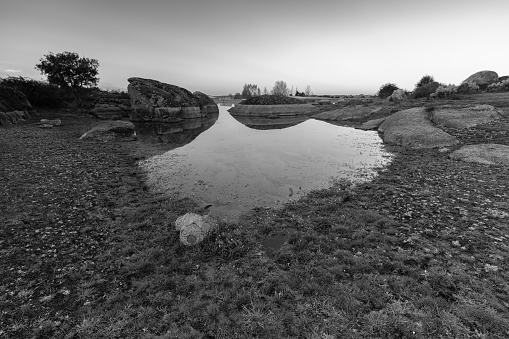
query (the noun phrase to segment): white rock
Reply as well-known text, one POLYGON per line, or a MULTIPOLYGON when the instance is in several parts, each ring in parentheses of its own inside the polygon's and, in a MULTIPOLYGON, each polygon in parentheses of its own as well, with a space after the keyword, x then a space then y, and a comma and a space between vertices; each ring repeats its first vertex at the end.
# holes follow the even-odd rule
POLYGON ((175 222, 175 226, 176 230, 180 231, 180 242, 187 246, 191 246, 199 243, 203 241, 211 231, 217 228, 218 224, 216 220, 210 216, 206 215, 204 216, 194 213, 188 213, 184 215, 179 217, 175 222))

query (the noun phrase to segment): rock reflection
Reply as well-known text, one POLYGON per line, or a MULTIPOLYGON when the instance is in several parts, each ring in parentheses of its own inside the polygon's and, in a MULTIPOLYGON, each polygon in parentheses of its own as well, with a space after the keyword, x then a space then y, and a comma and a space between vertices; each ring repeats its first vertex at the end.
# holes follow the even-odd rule
POLYGON ((304 115, 294 116, 276 116, 272 118, 265 117, 261 117, 241 116, 231 115, 234 119, 246 126, 253 129, 261 130, 278 129, 282 129, 297 125, 309 119, 309 117, 304 115))
POLYGON ((207 117, 203 118, 187 119, 174 122, 135 122, 135 128, 138 140, 145 142, 156 143, 163 143, 168 145, 170 150, 176 148, 181 147, 193 141, 198 136, 215 124, 220 113, 209 113, 207 117))

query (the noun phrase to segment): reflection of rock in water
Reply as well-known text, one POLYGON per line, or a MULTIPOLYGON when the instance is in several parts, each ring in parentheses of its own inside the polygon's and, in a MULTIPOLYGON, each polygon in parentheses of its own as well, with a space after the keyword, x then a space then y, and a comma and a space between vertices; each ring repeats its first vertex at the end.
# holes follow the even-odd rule
POLYGON ((135 123, 135 127, 138 139, 138 140, 147 142, 168 144, 171 148, 171 149, 183 146, 191 142, 199 135, 211 127, 217 121, 219 114, 217 113, 209 113, 207 117, 203 118, 187 119, 181 121, 164 123, 153 122, 141 123, 135 123))
POLYGON ((250 128, 255 129, 261 130, 276 129, 282 129, 297 125, 309 119, 309 117, 304 115, 296 116, 275 116, 270 118, 266 117, 234 116, 236 115, 232 115, 232 117, 244 125, 250 128))

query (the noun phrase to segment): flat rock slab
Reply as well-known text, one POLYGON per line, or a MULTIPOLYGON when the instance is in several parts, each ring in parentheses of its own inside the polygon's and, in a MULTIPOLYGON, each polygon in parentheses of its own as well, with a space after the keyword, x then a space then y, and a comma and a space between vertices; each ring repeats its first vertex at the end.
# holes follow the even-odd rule
POLYGON ((467 162, 472 162, 491 165, 505 166, 509 166, 509 146, 498 144, 479 144, 477 145, 470 145, 464 146, 458 150, 451 153, 449 157, 454 160, 459 160, 467 162))
POLYGON ((310 115, 318 113, 319 109, 315 106, 311 104, 294 104, 272 105, 246 105, 238 104, 228 110, 231 115, 242 116, 260 117, 281 116, 310 115))
POLYGON ((387 117, 385 117, 378 119, 370 120, 362 124, 361 126, 357 127, 357 129, 366 130, 375 130, 385 121, 387 117))
POLYGON ((434 148, 451 146, 457 144, 458 140, 434 125, 430 120, 424 107, 417 107, 397 112, 385 119, 378 129, 379 132, 383 133, 383 139, 385 143, 397 145, 415 149, 434 148))
POLYGON ((107 121, 96 126, 91 129, 81 136, 79 140, 94 140, 101 141, 126 140, 135 140, 135 127, 133 123, 129 121, 107 121))
POLYGON ((321 120, 334 121, 339 121, 365 117, 377 112, 383 108, 379 107, 368 107, 360 105, 355 106, 349 106, 340 108, 330 111, 319 113, 312 116, 313 118, 321 120))
POLYGON ((462 129, 463 128, 470 128, 482 124, 491 122, 500 119, 503 115, 502 111, 490 105, 475 105, 477 106, 461 107, 446 106, 436 109, 432 114, 431 120, 438 125, 454 128, 462 129))

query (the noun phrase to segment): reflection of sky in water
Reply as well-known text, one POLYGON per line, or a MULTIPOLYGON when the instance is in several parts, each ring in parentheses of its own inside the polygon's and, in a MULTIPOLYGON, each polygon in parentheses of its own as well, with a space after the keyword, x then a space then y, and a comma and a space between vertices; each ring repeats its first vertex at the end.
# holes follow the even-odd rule
POLYGON ((259 130, 248 128, 231 117, 225 106, 219 106, 220 114, 216 123, 189 144, 144 161, 140 164, 148 171, 149 182, 154 188, 212 204, 211 212, 215 217, 232 219, 256 206, 275 206, 282 202, 298 197, 307 190, 327 187, 333 178, 348 178, 356 180, 366 180, 374 174, 372 169, 387 164, 390 160, 388 154, 383 151, 381 141, 376 132, 368 132, 342 127, 311 119, 286 129, 259 130))

